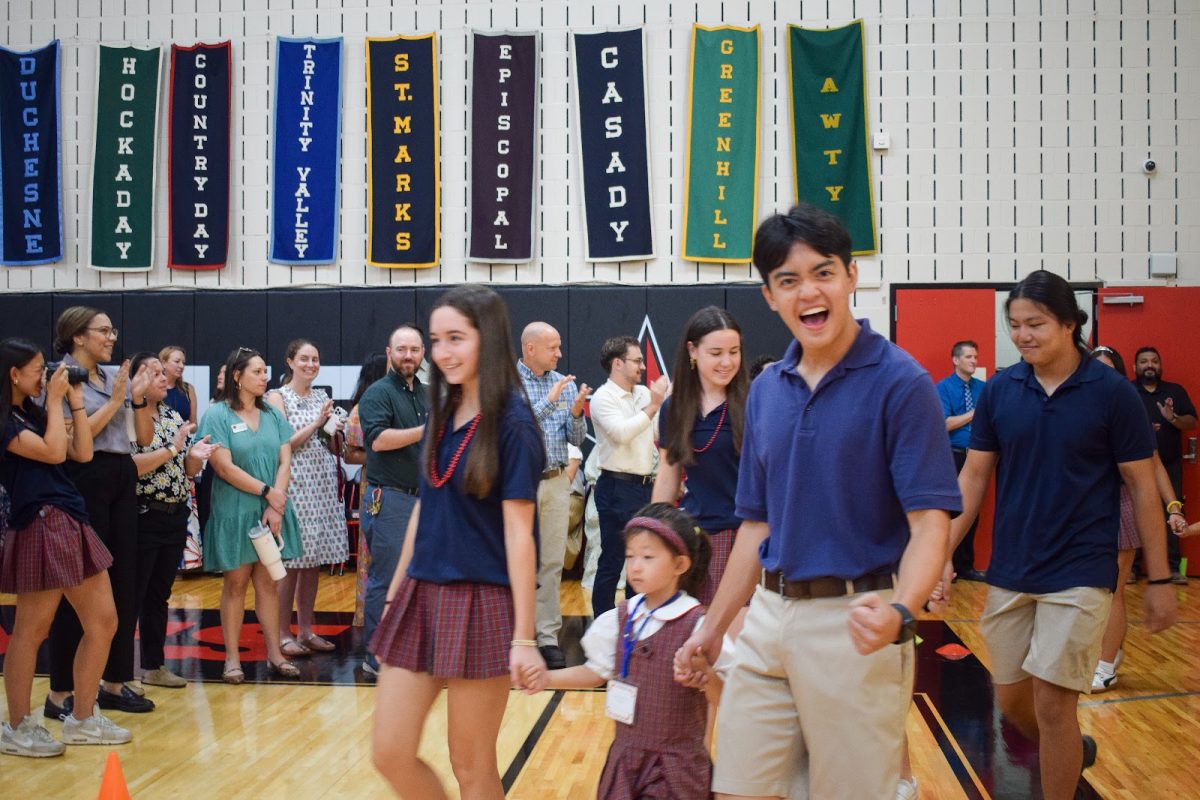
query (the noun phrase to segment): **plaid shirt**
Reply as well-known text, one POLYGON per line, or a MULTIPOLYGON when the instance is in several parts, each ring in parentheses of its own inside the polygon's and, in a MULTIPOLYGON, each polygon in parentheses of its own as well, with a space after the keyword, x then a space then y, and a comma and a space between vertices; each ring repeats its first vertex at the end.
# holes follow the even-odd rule
POLYGON ((549 403, 548 396, 554 385, 565 376, 553 369, 539 377, 521 360, 517 360, 517 367, 535 417, 541 427, 546 451, 546 471, 566 466, 569 460, 567 448, 568 443, 581 447, 586 434, 586 424, 582 414, 578 417, 573 417, 570 410, 579 392, 574 383, 568 383, 560 394, 557 403, 549 403))

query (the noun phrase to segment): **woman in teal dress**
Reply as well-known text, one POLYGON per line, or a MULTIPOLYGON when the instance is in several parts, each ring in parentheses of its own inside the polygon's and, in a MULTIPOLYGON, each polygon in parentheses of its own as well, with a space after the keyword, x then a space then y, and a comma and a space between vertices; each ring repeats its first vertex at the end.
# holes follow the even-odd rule
POLYGON ((302 556, 298 522, 287 496, 290 473, 292 427, 283 415, 263 400, 269 382, 265 361, 258 351, 240 347, 226 360, 224 389, 203 417, 197 437, 209 436, 212 443, 220 446, 209 458, 214 473, 210 513, 203 537, 204 569, 224 572, 220 612, 226 654, 223 677, 227 683, 240 684, 245 680, 238 644, 243 619, 247 586, 252 580, 255 588, 255 612, 266 641, 270 673, 286 677, 299 677, 299 670, 280 652, 279 611, 275 582, 260 562, 248 532, 261 522, 269 527, 280 544, 284 560, 302 556))

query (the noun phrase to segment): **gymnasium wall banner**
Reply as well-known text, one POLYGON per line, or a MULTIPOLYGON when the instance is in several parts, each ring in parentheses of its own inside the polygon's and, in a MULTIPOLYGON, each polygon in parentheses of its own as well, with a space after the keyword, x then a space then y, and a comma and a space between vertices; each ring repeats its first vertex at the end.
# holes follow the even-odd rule
POLYGON ((578 165, 581 176, 586 260, 595 262, 651 259, 654 255, 648 136, 648 116, 645 59, 645 36, 642 28, 572 34, 575 83, 574 108, 580 143, 578 165))
POLYGON ((440 184, 436 34, 367 39, 368 151, 368 264, 388 268, 419 268, 436 266, 440 256, 440 184))
POLYGON ((694 26, 690 75, 689 127, 682 258, 699 262, 748 263, 751 259, 753 235, 757 219, 760 101, 760 27, 694 26))
POLYGON ((276 46, 273 121, 272 206, 269 261, 289 265, 319 265, 332 263, 336 260, 339 223, 342 58, 343 40, 339 38, 277 38, 276 46))
POLYGON ((63 258, 62 194, 60 138, 60 44, 56 39, 43 48, 21 52, 0 47, 0 265, 27 266, 57 262, 63 258))
POLYGON ((493 263, 527 263, 533 258, 534 204, 537 165, 537 138, 539 35, 535 33, 473 31, 472 36, 470 122, 470 243, 468 253, 470 260, 493 263))
POLYGON ((867 135, 868 124, 862 20, 857 20, 845 26, 828 30, 812 30, 789 24, 788 45, 796 198, 837 215, 849 229, 854 255, 876 253, 877 245, 872 183, 867 135))
POLYGON ((227 262, 229 237, 230 183, 231 42, 199 44, 190 47, 172 46, 169 110, 169 146, 168 169, 169 205, 169 266, 174 269, 210 270, 222 268, 227 262))
POLYGON ((156 173, 161 65, 160 45, 100 45, 99 47, 96 86, 94 153, 92 161, 90 266, 105 271, 146 271, 153 267, 155 243, 154 233, 156 173))

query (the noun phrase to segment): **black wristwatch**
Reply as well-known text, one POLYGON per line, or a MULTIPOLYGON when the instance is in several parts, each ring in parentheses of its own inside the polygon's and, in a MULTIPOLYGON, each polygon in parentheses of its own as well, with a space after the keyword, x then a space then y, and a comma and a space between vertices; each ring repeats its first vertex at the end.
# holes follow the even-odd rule
POLYGON ((266 498, 271 490, 273 488, 271 484, 264 482, 263 488, 261 489, 260 494, 263 498, 266 498))
POLYGON ((901 625, 898 637, 892 644, 901 644, 912 640, 916 633, 917 624, 912 614, 907 607, 899 603, 892 603, 891 607, 895 609, 900 614, 901 620, 901 625))

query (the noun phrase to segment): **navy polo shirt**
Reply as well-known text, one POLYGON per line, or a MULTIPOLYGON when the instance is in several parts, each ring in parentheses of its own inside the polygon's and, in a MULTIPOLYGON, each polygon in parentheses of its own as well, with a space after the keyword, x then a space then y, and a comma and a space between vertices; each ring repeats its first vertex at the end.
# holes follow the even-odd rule
POLYGON ((896 571, 910 536, 907 512, 938 508, 953 513, 962 510, 955 469, 939 401, 928 373, 908 354, 872 330, 866 320, 859 320, 861 331, 843 359, 824 376, 814 393, 797 372, 802 348, 794 341, 780 361, 768 367, 752 384, 747 406, 737 493, 737 515, 744 520, 768 522, 769 536, 760 547, 760 560, 766 570, 780 570, 792 581, 834 576, 843 579, 896 571))
POLYGON ((14 409, 10 414, 5 430, 0 433, 0 483, 9 494, 11 506, 9 525, 14 530, 23 529, 33 521, 43 506, 55 506, 83 524, 89 523, 85 502, 77 489, 66 473, 63 464, 51 464, 21 456, 8 450, 9 444, 24 430, 29 430, 39 436, 45 436, 45 427, 26 417, 22 411, 14 409))
MULTIPOLYGON (((499 470, 489 495, 482 500, 466 491, 465 480, 467 462, 474 442, 467 446, 450 480, 440 488, 432 487, 427 470, 422 467, 420 477, 420 509, 414 553, 408 569, 410 577, 435 583, 470 582, 509 586, 502 508, 503 500, 519 499, 535 501, 546 458, 542 434, 524 395, 513 393, 504 412, 499 431, 499 470)), ((443 475, 469 428, 468 423, 443 436, 437 451, 438 472, 443 475)), ((432 445, 438 438, 437 433, 427 429, 426 438, 432 445)))
MULTIPOLYGON (((693 424, 692 447, 697 451, 712 443, 703 453, 694 453, 692 464, 686 467, 686 492, 680 506, 695 520, 696 525, 707 531, 719 531, 736 528, 741 524, 735 512, 735 491, 737 483, 739 458, 734 446, 732 422, 727 413, 722 423, 722 413, 727 409, 727 403, 722 403, 707 415, 698 417, 693 424)), ((660 409, 658 439, 664 450, 669 437, 667 412, 671 400, 667 397, 660 409)))
POLYGON ((1117 464, 1151 458, 1156 442, 1135 389, 1111 367, 1084 357, 1076 371, 1048 397, 1029 365, 1021 361, 987 382, 975 412, 970 449, 998 453, 997 495, 992 557, 987 573, 988 583, 1013 591, 1038 594, 1085 586, 1114 590, 1116 582, 1119 521, 1119 491, 1122 481, 1117 464))
MULTIPOLYGON (((936 388, 942 407, 944 417, 958 416, 967 413, 964 388, 970 386, 973 402, 976 407, 985 382, 973 377, 966 383, 954 372, 937 383, 936 388)), ((969 446, 971 430, 971 422, 949 432, 949 441, 953 448, 965 449, 969 446)))

